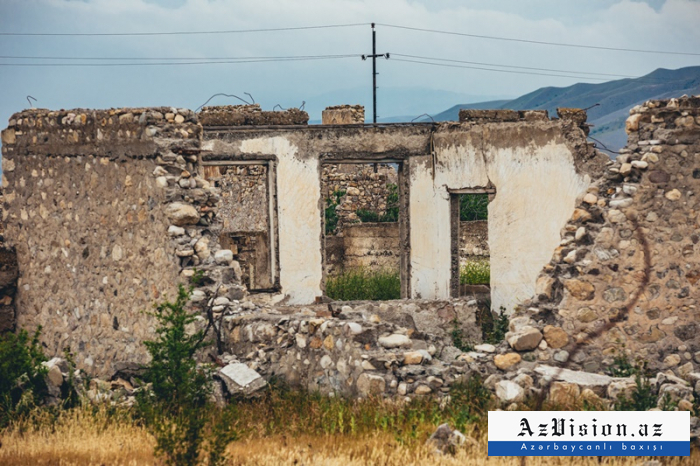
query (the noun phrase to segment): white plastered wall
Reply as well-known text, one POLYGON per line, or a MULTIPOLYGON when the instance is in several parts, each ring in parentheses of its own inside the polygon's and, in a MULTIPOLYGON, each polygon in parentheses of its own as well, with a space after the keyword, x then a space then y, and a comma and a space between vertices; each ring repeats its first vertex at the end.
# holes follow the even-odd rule
POLYGON ((498 193, 489 205, 489 246, 491 253, 491 282, 492 306, 496 311, 502 306, 510 314, 516 304, 534 295, 536 278, 560 242, 560 231, 573 212, 576 198, 586 190, 591 180, 576 173, 572 152, 564 145, 553 141, 538 147, 528 146, 503 148, 473 143, 468 137, 463 143, 436 148, 437 169, 433 180, 430 156, 413 159, 410 175, 410 201, 411 285, 412 297, 427 299, 442 299, 450 296, 451 256, 450 196, 448 189, 461 189, 486 186, 491 181, 498 193))
POLYGON ((285 137, 272 137, 244 140, 241 144, 241 151, 245 153, 258 154, 273 154, 278 157, 277 180, 279 241, 280 284, 290 304, 306 304, 313 303, 316 297, 321 296, 322 267, 321 242, 321 214, 318 202, 321 196, 321 190, 317 158, 302 159, 299 155, 298 148, 285 137))

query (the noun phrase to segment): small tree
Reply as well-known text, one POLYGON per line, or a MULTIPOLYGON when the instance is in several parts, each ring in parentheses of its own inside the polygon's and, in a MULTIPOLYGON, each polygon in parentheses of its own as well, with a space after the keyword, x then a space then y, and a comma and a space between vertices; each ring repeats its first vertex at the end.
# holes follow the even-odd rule
POLYGON ((236 437, 227 421, 222 424, 220 420, 229 418, 215 411, 208 400, 211 393, 212 370, 208 365, 197 365, 195 354, 209 345, 204 329, 188 334, 187 328, 197 320, 198 313, 187 311, 186 305, 190 298, 193 288, 179 285, 175 302, 166 301, 155 306, 148 314, 154 316, 158 322, 155 340, 144 342, 152 358, 145 375, 152 385, 152 390, 139 396, 139 409, 156 438, 156 453, 165 457, 166 464, 187 465, 197 464, 205 446, 209 449, 210 464, 220 464, 224 459, 225 446, 236 437), (215 424, 209 427, 212 437, 208 442, 204 442, 207 425, 213 420, 215 424))

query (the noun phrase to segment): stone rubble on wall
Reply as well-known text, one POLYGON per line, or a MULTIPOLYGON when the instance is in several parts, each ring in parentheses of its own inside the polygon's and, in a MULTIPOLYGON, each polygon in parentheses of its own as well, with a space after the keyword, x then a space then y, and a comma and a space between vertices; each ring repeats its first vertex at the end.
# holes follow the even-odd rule
POLYGON ((365 113, 364 106, 360 105, 340 105, 336 106, 331 106, 326 108, 322 113, 322 124, 326 125, 337 124, 335 125, 344 124, 364 124, 365 120, 365 113))
POLYGON ((197 115, 200 123, 204 126, 252 126, 275 125, 304 125, 308 124, 309 116, 307 112, 295 108, 291 108, 283 111, 263 111, 258 103, 250 105, 236 105, 203 107, 197 115))
POLYGON ((436 394, 445 397, 451 384, 475 370, 474 362, 488 355, 478 352, 464 353, 454 347, 450 335, 457 320, 466 338, 477 343, 481 337, 475 330, 476 301, 453 300, 449 301, 414 301, 404 300, 384 303, 358 302, 333 304, 340 311, 338 317, 332 317, 327 305, 298 307, 267 307, 256 312, 224 317, 227 350, 243 363, 266 378, 273 376, 281 377, 292 385, 323 392, 359 395, 406 396, 436 394))

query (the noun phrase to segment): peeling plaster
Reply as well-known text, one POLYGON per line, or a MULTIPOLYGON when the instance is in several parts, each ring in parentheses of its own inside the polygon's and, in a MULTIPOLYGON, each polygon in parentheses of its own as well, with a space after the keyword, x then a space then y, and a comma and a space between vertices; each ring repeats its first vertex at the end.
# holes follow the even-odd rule
POLYGON ((534 295, 536 278, 542 268, 551 258, 551 253, 559 244, 560 232, 573 212, 576 198, 586 190, 591 180, 576 173, 573 155, 564 143, 551 140, 544 145, 528 144, 513 144, 509 147, 481 144, 473 133, 468 133, 461 141, 452 141, 444 146, 436 145, 436 172, 433 180, 431 156, 411 158, 410 203, 411 233, 411 283, 412 297, 426 299, 443 299, 449 297, 451 272, 450 189, 485 187, 490 183, 496 188, 497 194, 489 206, 489 245, 491 257, 492 308, 498 310, 502 305, 509 314, 517 303, 534 295))
POLYGON ((321 243, 321 213, 318 201, 321 195, 318 162, 316 158, 299 159, 299 149, 286 138, 278 137, 252 139, 241 141, 241 151, 245 153, 260 154, 275 154, 278 158, 277 181, 279 237, 280 284, 290 304, 306 304, 314 302, 316 296, 321 296, 322 266, 321 243))

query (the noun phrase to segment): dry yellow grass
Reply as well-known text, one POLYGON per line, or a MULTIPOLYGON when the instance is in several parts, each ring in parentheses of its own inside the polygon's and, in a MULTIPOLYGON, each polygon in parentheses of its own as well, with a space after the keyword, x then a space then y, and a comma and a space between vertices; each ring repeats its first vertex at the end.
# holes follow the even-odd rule
MULTIPOLYGON (((154 440, 143 428, 132 424, 127 417, 109 417, 103 412, 93 413, 87 410, 78 409, 61 413, 56 423, 39 423, 42 427, 32 427, 30 423, 17 424, 1 434, 0 465, 127 465, 131 466, 159 464, 153 453, 154 440)), ((250 437, 231 444, 228 449, 231 465, 297 465, 352 466, 381 464, 386 466, 439 465, 457 465, 520 466, 519 458, 491 458, 487 457, 486 438, 480 438, 476 446, 460 451, 453 457, 437 457, 424 447, 408 447, 397 443, 391 435, 379 432, 373 435, 300 436, 291 438, 278 435, 262 438, 250 437)), ((600 464, 597 458, 564 458, 542 457, 527 459, 526 466, 560 465, 591 466, 600 464)), ((691 458, 665 459, 664 465, 685 465, 700 464, 700 452, 695 451, 691 458)), ((614 466, 633 466, 643 462, 639 458, 619 459, 603 459, 603 464, 614 466)))
POLYGON ((153 465, 155 461, 153 453, 154 440, 143 428, 131 424, 126 418, 120 419, 108 416, 103 410, 94 413, 87 409, 74 409, 61 412, 55 423, 50 422, 47 413, 38 410, 33 420, 16 424, 0 434, 0 465, 59 465, 63 466, 104 465, 134 466, 139 465, 153 465))

